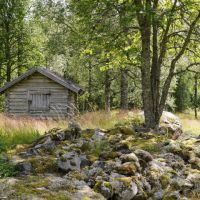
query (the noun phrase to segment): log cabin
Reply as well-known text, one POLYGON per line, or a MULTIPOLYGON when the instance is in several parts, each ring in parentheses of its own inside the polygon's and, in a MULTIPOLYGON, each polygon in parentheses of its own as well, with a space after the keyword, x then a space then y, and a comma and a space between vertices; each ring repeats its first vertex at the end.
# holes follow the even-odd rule
POLYGON ((28 71, 12 81, 8 83, 0 89, 0 94, 5 94, 5 111, 8 115, 21 116, 43 117, 46 118, 65 118, 74 113, 77 107, 77 101, 78 95, 83 94, 83 89, 78 85, 70 81, 65 79, 61 76, 54 72, 44 68, 33 68, 28 71))

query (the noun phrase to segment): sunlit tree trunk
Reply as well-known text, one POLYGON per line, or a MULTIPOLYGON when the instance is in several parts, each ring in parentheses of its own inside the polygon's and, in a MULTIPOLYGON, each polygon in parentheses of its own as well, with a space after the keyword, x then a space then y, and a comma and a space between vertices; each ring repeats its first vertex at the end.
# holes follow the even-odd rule
POLYGON ((120 104, 120 108, 124 110, 128 109, 128 72, 126 68, 125 69, 121 69, 121 88, 120 86, 121 91, 120 104))
POLYGON ((105 111, 110 112, 110 104, 111 90, 111 83, 109 71, 108 69, 105 73, 105 86, 104 90, 105 100, 105 111))

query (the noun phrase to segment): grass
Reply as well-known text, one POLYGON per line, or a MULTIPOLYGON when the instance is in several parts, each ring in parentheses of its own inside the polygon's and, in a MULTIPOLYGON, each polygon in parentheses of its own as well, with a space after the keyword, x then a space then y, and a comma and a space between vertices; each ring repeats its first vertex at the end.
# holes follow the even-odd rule
MULTIPOLYGON (((14 176, 17 172, 14 166, 10 164, 8 160, 1 159, 1 153, 5 152, 10 153, 8 151, 14 148, 18 145, 25 145, 30 144, 40 136, 49 130, 56 127, 63 128, 67 128, 67 121, 61 120, 42 120, 30 118, 14 117, 8 117, 2 114, 0 116, 0 178, 5 177, 14 176)), ((115 126, 116 124, 121 125, 125 124, 129 121, 141 123, 141 117, 137 114, 141 111, 136 110, 130 111, 124 111, 116 110, 109 113, 103 111, 93 112, 88 112, 81 115, 77 117, 77 119, 83 129, 89 128, 90 129, 96 128, 105 129, 109 129, 115 126)), ((185 113, 177 113, 182 122, 184 131, 189 131, 196 135, 200 135, 200 120, 195 119, 193 114, 190 112, 185 113)), ((106 143, 99 143, 97 142, 91 150, 92 154, 98 157, 104 149, 105 151, 106 143)), ((153 144, 145 147, 149 151, 157 151, 159 147, 155 146, 153 144)))
MULTIPOLYGON (((8 150, 17 145, 30 144, 41 135, 42 135, 47 131, 51 129, 56 127, 63 128, 67 128, 67 121, 61 120, 54 120, 50 119, 46 120, 39 119, 35 119, 28 117, 8 117, 2 114, 0 116, 0 152, 8 150)), ((137 116, 137 111, 132 112, 115 110, 109 113, 103 111, 93 112, 87 112, 77 117, 77 119, 83 129, 89 128, 90 129, 97 128, 104 129, 108 129, 113 127, 117 124, 123 124, 129 119, 137 116)))
POLYGON ((45 120, 41 120, 30 118, 25 118, 19 117, 21 118, 13 117, 8 117, 1 114, 0 117, 0 152, 9 150, 17 145, 19 145, 30 144, 46 131, 55 127, 64 127, 64 122, 62 121, 45 120))
POLYGON ((25 128, 23 129, 19 128, 11 129, 10 128, 6 129, 0 129, 0 139, 1 137, 0 144, 0 152, 5 151, 6 151, 17 145, 30 144, 40 136, 39 132, 36 130, 32 128, 23 127, 25 128))
POLYGON ((194 114, 190 111, 183 113, 176 113, 176 114, 181 120, 183 126, 183 130, 189 132, 190 132, 195 135, 200 135, 200 113, 198 113, 199 117, 199 119, 195 119, 194 114))
MULTIPOLYGON (((29 144, 31 143, 46 131, 56 127, 65 128, 67 127, 67 121, 61 120, 42 120, 26 117, 8 117, 2 114, 0 116, 0 152, 9 149, 18 145, 29 144)), ((141 120, 138 116, 139 110, 126 111, 114 110, 113 112, 107 113, 103 111, 93 112, 87 112, 80 115, 77 119, 83 129, 89 128, 90 129, 97 128, 104 129, 108 129, 113 127, 117 124, 125 124, 128 120, 132 120, 137 121, 137 119, 141 120)), ((196 135, 200 135, 200 120, 196 120, 193 113, 188 112, 186 113, 176 113, 180 118, 182 122, 184 131, 189 131, 196 135)))
POLYGON ((126 122, 130 119, 137 118, 138 116, 139 110, 127 111, 115 110, 108 113, 104 112, 106 111, 91 112, 87 112, 79 116, 78 120, 82 128, 93 128, 108 129, 112 128, 117 124, 122 124, 126 122))

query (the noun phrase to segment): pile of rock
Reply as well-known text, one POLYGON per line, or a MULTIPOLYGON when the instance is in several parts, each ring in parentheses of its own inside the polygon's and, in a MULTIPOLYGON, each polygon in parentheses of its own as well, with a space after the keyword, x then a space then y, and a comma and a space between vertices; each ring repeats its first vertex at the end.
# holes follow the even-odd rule
POLYGON ((191 135, 183 134, 176 140, 167 137, 169 135, 157 135, 157 133, 137 133, 130 127, 120 127, 110 130, 90 130, 70 129, 63 130, 59 129, 53 129, 47 133, 27 149, 19 153, 18 158, 14 157, 13 160, 20 169, 22 174, 37 177, 37 184, 35 178, 31 186, 35 188, 31 190, 26 178, 18 179, 13 185, 9 187, 9 191, 14 191, 15 194, 3 191, 7 198, 14 199, 20 199, 21 197, 22 186, 30 191, 42 191, 25 195, 25 190, 23 199, 30 199, 30 195, 36 199, 50 199, 42 195, 47 194, 51 195, 62 195, 62 198, 67 199, 105 199, 127 200, 136 199, 168 200, 185 199, 200 195, 200 152, 199 147, 200 139, 197 137, 191 137, 191 135), (39 182, 43 182, 40 186, 36 186, 39 182))

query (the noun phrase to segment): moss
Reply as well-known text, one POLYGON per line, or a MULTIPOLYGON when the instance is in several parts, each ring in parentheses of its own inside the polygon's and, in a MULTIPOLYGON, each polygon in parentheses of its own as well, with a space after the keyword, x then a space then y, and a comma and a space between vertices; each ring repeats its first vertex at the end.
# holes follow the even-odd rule
POLYGON ((78 171, 71 171, 70 173, 70 177, 72 177, 78 180, 83 180, 87 177, 86 176, 85 174, 78 171))
POLYGON ((82 131, 81 130, 81 135, 83 138, 87 138, 88 139, 92 138, 92 137, 94 134, 95 130, 93 129, 87 129, 82 131))
POLYGON ((169 185, 170 181, 170 175, 164 174, 166 175, 162 175, 160 178, 160 181, 163 188, 165 188, 169 185))
POLYGON ((85 197, 84 195, 83 200, 90 200, 92 199, 86 196, 85 197))
POLYGON ((129 127, 120 127, 120 132, 125 135, 133 135, 135 132, 134 133, 133 128, 129 127))
POLYGON ((117 171, 121 174, 127 175, 131 175, 135 174, 135 173, 137 170, 136 166, 134 165, 136 164, 129 162, 131 163, 126 162, 128 163, 125 163, 121 165, 118 167, 117 166, 117 171))
POLYGON ((107 152, 102 152, 100 155, 100 157, 106 160, 110 160, 111 159, 112 160, 118 157, 119 157, 119 153, 114 151, 109 152, 111 151, 107 152))
POLYGON ((130 187, 132 180, 133 182, 133 177, 123 177, 119 178, 115 178, 114 180, 118 181, 123 182, 126 187, 130 187))
POLYGON ((102 185, 110 190, 112 190, 112 186, 110 182, 102 181, 97 181, 95 184, 94 189, 93 187, 94 191, 98 192, 102 190, 101 189, 102 185))
POLYGON ((95 184, 93 189, 95 190, 93 191, 99 191, 101 187, 102 183, 102 181, 97 181, 95 184))
POLYGON ((112 190, 112 186, 110 182, 105 182, 103 183, 105 187, 110 189, 111 190, 112 190))
POLYGON ((92 146, 91 145, 89 142, 85 142, 87 143, 83 143, 83 144, 80 148, 82 152, 87 152, 91 151, 92 146))
POLYGON ((33 168, 33 170, 36 174, 38 173, 42 173, 51 172, 55 171, 55 158, 51 156, 47 156, 49 157, 34 157, 29 160, 33 168))
POLYGON ((65 194, 60 191, 58 193, 47 190, 45 188, 49 185, 49 180, 46 178, 35 176, 30 176, 25 180, 21 180, 12 188, 15 190, 16 196, 20 199, 25 196, 33 198, 32 197, 34 196, 45 199, 46 200, 66 200, 70 199, 65 194), (44 189, 40 189, 38 188, 44 188, 44 189))

